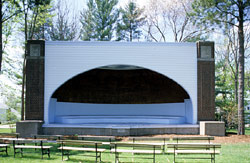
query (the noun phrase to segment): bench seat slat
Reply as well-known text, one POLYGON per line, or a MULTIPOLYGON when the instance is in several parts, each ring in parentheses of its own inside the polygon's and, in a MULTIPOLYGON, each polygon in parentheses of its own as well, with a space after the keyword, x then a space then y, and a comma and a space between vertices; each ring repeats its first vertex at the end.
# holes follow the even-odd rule
POLYGON ((51 146, 41 146, 43 147, 39 146, 35 146, 25 145, 15 145, 15 148, 19 148, 32 149, 43 149, 41 148, 45 149, 49 149, 53 147, 51 146))
MULTIPOLYGON (((97 150, 95 148, 89 148, 75 147, 71 147, 65 146, 63 148, 61 147, 57 148, 61 150, 61 149, 65 150, 69 150, 82 151, 88 151, 95 152, 97 150)), ((106 149, 97 148, 98 153, 99 152, 104 152, 106 149)))
POLYGON ((214 137, 197 137, 193 136, 195 137, 177 137, 171 138, 174 140, 214 140, 214 137))
POLYGON ((172 150, 168 150, 166 153, 172 154, 176 153, 177 154, 211 154, 215 153, 216 154, 220 154, 220 151, 214 150, 216 151, 210 150, 174 150, 176 151, 172 150))
POLYGON ((4 147, 9 146, 9 144, 0 144, 0 147, 4 147))
POLYGON ((175 148, 173 147, 178 148, 221 148, 221 145, 219 144, 201 144, 195 143, 197 144, 189 143, 177 144, 173 143, 173 144, 170 143, 166 145, 168 146, 166 147, 171 148, 175 148))
POLYGON ((135 150, 130 149, 132 150, 126 149, 120 149, 114 150, 116 149, 111 149, 111 153, 112 152, 124 153, 122 152, 127 153, 138 153, 153 154, 154 153, 159 154, 163 153, 162 150, 155 150, 155 152, 152 150, 137 150, 133 149, 135 150))

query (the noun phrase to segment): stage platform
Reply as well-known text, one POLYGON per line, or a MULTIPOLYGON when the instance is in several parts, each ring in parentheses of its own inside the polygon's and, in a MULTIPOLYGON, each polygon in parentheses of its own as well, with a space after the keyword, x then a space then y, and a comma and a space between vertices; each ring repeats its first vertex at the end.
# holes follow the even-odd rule
POLYGON ((56 134, 69 135, 76 135, 74 134, 83 135, 101 135, 112 136, 110 135, 117 136, 140 136, 144 135, 167 134, 199 134, 199 125, 195 124, 189 124, 185 123, 185 117, 177 116, 62 116, 57 118, 57 122, 49 124, 43 124, 43 133, 50 135, 56 134))

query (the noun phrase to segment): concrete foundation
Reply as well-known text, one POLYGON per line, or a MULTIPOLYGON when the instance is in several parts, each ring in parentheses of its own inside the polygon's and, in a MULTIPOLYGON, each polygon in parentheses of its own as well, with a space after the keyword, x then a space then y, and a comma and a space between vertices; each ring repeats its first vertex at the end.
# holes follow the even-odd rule
POLYGON ((204 135, 217 136, 225 136, 225 124, 224 122, 216 121, 201 121, 200 124, 200 135, 204 135))
POLYGON ((74 134, 81 135, 88 135, 109 136, 143 136, 147 135, 166 134, 191 134, 196 135, 194 134, 199 134, 199 125, 180 125, 174 126, 176 125, 170 126, 149 126, 145 125, 144 127, 139 126, 135 127, 128 127, 124 126, 114 127, 102 127, 98 126, 94 127, 95 126, 77 127, 43 127, 44 134, 49 135, 57 134, 64 135, 76 135, 74 134))
POLYGON ((20 137, 30 137, 34 134, 43 134, 43 130, 42 127, 43 121, 35 120, 28 120, 24 121, 21 121, 16 123, 16 132, 19 133, 20 133, 20 137))

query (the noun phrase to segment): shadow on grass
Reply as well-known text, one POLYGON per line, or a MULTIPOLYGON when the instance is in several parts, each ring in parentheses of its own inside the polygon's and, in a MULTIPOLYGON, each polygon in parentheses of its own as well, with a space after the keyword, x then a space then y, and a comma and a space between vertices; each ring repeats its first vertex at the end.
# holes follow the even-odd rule
MULTIPOLYGON (((229 135, 237 135, 237 129, 226 129, 226 133, 227 137, 229 135)), ((250 135, 250 128, 249 127, 245 127, 245 135, 250 135)))
MULTIPOLYGON (((62 161, 68 161, 82 163, 80 162, 89 163, 96 163, 96 161, 94 160, 83 159, 69 158, 70 159, 66 159, 62 161)), ((100 162, 105 163, 113 163, 110 161, 103 161, 103 160, 100 162)))
POLYGON ((44 156, 43 159, 42 159, 41 155, 40 157, 37 155, 27 154, 23 154, 23 156, 19 155, 16 155, 15 158, 22 159, 30 159, 34 160, 32 159, 36 160, 51 160, 52 161, 57 159, 52 157, 49 158, 48 156, 44 156))

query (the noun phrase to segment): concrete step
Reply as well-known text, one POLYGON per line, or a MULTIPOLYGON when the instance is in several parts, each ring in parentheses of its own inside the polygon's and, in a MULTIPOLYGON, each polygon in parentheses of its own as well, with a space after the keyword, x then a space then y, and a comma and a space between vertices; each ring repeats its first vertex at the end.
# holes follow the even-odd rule
POLYGON ((185 117, 181 116, 57 116, 56 119, 55 123, 68 124, 183 124, 186 122, 185 117))

